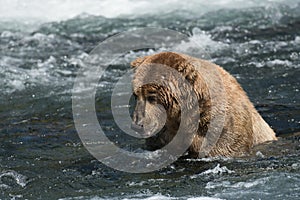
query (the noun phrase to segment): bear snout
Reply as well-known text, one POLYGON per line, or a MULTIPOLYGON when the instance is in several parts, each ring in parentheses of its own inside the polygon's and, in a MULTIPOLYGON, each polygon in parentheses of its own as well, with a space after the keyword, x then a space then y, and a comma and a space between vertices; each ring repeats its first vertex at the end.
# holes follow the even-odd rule
POLYGON ((143 133, 144 135, 144 129, 143 125, 139 125, 133 122, 132 121, 131 128, 131 129, 142 135, 143 133))

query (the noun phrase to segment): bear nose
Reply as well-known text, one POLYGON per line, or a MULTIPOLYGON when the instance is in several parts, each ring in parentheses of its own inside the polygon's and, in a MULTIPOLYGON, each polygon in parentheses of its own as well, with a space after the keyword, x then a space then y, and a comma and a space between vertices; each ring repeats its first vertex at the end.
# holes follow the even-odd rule
POLYGON ((131 129, 141 134, 145 132, 144 131, 143 125, 137 125, 136 123, 132 123, 131 125, 131 129))

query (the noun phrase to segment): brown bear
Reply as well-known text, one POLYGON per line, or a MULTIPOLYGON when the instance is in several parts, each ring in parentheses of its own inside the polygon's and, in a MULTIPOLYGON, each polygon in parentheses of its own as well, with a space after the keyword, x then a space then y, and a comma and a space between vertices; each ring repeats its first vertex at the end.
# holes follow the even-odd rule
MULTIPOLYGON (((209 89, 209 84, 204 77, 209 76, 212 82, 221 82, 226 99, 224 122, 220 133, 214 144, 205 155, 209 157, 222 156, 229 157, 246 155, 253 146, 268 141, 277 140, 274 132, 258 113, 244 91, 234 77, 232 76, 222 68, 208 61, 196 58, 183 54, 171 52, 163 52, 157 54, 136 59, 131 64, 135 71, 133 79, 133 93, 136 97, 137 101, 133 115, 133 121, 132 128, 138 133, 147 137, 146 144, 148 150, 155 150, 161 148, 170 142, 175 135, 180 125, 180 107, 176 99, 166 87, 161 87, 156 83, 143 84, 146 77, 151 77, 155 72, 141 66, 154 64, 158 64, 170 67, 174 69, 186 79, 192 87, 198 98, 199 110, 197 110, 200 118, 198 128, 195 132, 190 146, 187 151, 188 157, 195 158, 203 157, 201 146, 207 134, 217 134, 212 131, 208 132, 211 120, 219 115, 212 111, 212 98, 209 89), (214 69, 218 76, 214 76, 210 74, 210 69, 214 69)), ((178 85, 177 80, 173 78, 169 78, 169 82, 174 86, 178 85)))

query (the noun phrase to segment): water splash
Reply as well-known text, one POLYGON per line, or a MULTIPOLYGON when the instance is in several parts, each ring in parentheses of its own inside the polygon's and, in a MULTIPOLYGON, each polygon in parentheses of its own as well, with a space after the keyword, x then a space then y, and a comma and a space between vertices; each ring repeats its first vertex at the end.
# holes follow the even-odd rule
POLYGON ((6 178, 12 178, 15 182, 17 184, 22 187, 25 187, 27 185, 28 181, 27 182, 27 177, 21 174, 20 174, 13 170, 9 170, 11 171, 7 171, 0 173, 0 188, 10 188, 10 185, 9 184, 4 182, 3 180, 4 176, 6 178))
POLYGON ((249 1, 235 0, 219 0, 215 1, 195 0, 188 1, 172 0, 168 0, 164 1, 156 0, 149 1, 145 0, 87 0, 83 1, 79 0, 50 0, 42 2, 38 0, 0 0, 0 19, 13 19, 24 20, 28 22, 32 20, 57 21, 72 18, 83 13, 90 15, 99 15, 111 18, 125 15, 136 16, 134 15, 156 14, 175 11, 188 11, 193 14, 199 14, 222 8, 240 8, 271 5, 277 3, 281 3, 295 6, 298 1, 296 0, 266 0, 262 1, 254 0, 249 1))

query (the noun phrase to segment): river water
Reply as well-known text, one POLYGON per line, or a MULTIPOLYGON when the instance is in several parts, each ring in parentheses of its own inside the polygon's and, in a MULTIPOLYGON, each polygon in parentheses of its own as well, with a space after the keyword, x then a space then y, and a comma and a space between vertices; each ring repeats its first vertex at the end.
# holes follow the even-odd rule
MULTIPOLYGON (((50 0, 45 2, 36 1, 0 0, 0 169, 0 199, 117 199, 160 199, 164 200, 177 199, 300 199, 300 136, 293 133, 300 132, 300 2, 296 0, 259 1, 219 0, 208 3, 204 1, 147 1, 143 0, 63 1, 50 0), (95 159, 83 146, 74 126, 72 110, 72 89, 76 75, 89 53, 102 41, 118 33, 145 27, 167 28, 185 34, 201 45, 209 55, 211 61, 220 65, 236 77, 260 113, 276 132, 281 139, 277 142, 260 146, 254 149, 251 156, 235 159, 202 159, 196 160, 180 159, 174 163, 158 171, 142 174, 132 174, 111 169, 95 159)), ((117 143, 127 141, 124 133, 116 127, 111 113, 110 98, 115 82, 127 71, 131 60, 141 55, 152 54, 159 50, 151 50, 131 51, 113 62, 100 80, 96 98, 96 107, 98 119, 109 138, 117 143)), ((187 42, 184 48, 188 51, 195 51, 194 46, 187 42)))

